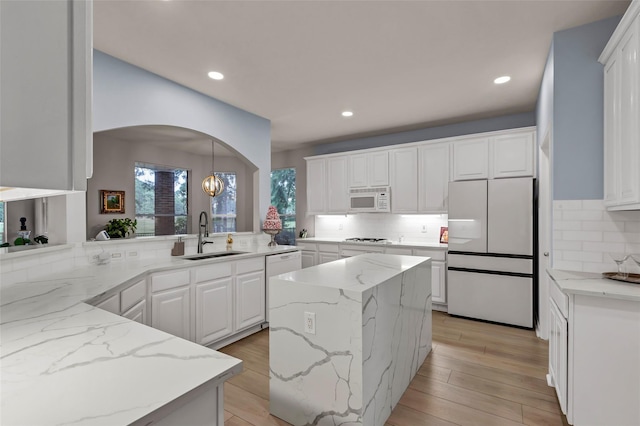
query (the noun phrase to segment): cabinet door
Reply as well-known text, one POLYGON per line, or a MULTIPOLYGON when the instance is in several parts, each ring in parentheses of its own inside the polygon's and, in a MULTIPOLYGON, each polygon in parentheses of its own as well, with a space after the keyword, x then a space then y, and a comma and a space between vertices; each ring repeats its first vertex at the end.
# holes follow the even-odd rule
POLYGON ((190 287, 180 287, 153 293, 151 297, 151 326, 155 328, 185 339, 191 340, 190 324, 191 315, 190 302, 190 287))
POLYGON ((563 415, 567 413, 567 383, 568 349, 567 330, 568 326, 567 321, 562 315, 552 299, 549 300, 550 310, 550 318, 549 355, 549 370, 558 398, 563 415))
POLYGON ((94 306, 96 307, 115 314, 120 315, 120 294, 115 294, 94 306))
POLYGON ((640 109, 638 96, 640 92, 639 88, 640 60, 638 25, 633 25, 626 33, 620 43, 620 84, 619 88, 620 102, 619 138, 620 142, 619 171, 619 200, 620 204, 636 203, 640 202, 640 168, 639 164, 640 158, 640 109))
POLYGON ((142 300, 137 304, 132 307, 127 311, 122 314, 122 316, 131 320, 138 322, 142 324, 148 325, 147 319, 146 308, 146 301, 142 300))
POLYGON ((195 290, 195 341, 203 346, 230 335, 233 331, 233 317, 232 313, 233 303, 232 280, 231 276, 196 285, 195 290))
POLYGON ((412 148, 391 150, 391 213, 416 213, 418 208, 418 163, 417 148, 412 148))
POLYGON ((235 307, 236 331, 261 323, 265 320, 265 277, 264 272, 255 272, 236 276, 236 294, 235 307))
POLYGON ((490 147, 492 157, 491 178, 498 178, 534 176, 534 143, 533 132, 517 134, 510 135, 508 134, 498 136, 491 138, 490 147))
POLYGON ((438 303, 446 304, 446 263, 438 261, 432 261, 432 272, 431 276, 432 280, 432 301, 438 303))
POLYGON ((369 186, 385 186, 389 185, 389 160, 388 151, 381 151, 368 154, 368 182, 369 186))
POLYGON ((620 148, 618 134, 619 129, 618 122, 620 117, 619 92, 618 86, 619 82, 617 75, 619 69, 618 55, 614 54, 604 68, 604 201, 606 206, 616 205, 618 201, 618 169, 617 165, 620 148))
POLYGON ((62 190, 86 190, 86 177, 91 175, 92 117, 91 111, 92 75, 92 3, 87 1, 21 1, 9 2, 1 1, 0 6, 0 38, 2 42, 2 61, 0 74, 2 93, 0 100, 0 136, 2 155, 0 159, 0 186, 62 190), (33 173, 20 158, 28 154, 30 164, 38 164, 38 173, 33 173))
POLYGON ((326 212, 326 205, 325 201, 326 193, 326 184, 325 161, 324 159, 312 159, 307 161, 307 206, 309 214, 320 214, 326 212))
POLYGON ((327 211, 334 213, 347 213, 349 205, 347 179, 347 156, 342 157, 330 158, 326 159, 327 173, 327 184, 325 190, 327 193, 327 211))
POLYGON ((450 167, 449 144, 439 144, 435 145, 421 146, 419 149, 419 158, 418 209, 420 213, 440 213, 447 212, 448 206, 448 190, 450 167))
POLYGON ((480 138, 476 139, 472 139, 453 142, 453 180, 463 180, 484 179, 488 179, 488 151, 489 143, 487 138, 480 138))
POLYGON ((302 250, 301 252, 302 264, 302 268, 306 268, 309 267, 314 266, 317 264, 316 257, 316 252, 314 251, 306 250, 302 250))
POLYGON ((339 257, 337 251, 336 253, 330 252, 319 252, 318 255, 318 264, 321 264, 329 262, 336 260, 338 260, 339 257))
POLYGON ((368 169, 367 154, 359 154, 355 155, 349 155, 349 165, 348 169, 349 181, 349 187, 352 188, 364 187, 368 186, 368 169))

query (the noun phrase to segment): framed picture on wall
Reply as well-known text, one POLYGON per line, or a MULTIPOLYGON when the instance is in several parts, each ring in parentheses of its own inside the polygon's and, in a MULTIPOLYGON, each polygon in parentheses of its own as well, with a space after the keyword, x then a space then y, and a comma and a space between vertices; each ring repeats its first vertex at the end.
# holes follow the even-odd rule
POLYGON ((117 213, 121 214, 125 213, 125 191, 100 190, 101 209, 100 213, 104 214, 113 213, 117 213))

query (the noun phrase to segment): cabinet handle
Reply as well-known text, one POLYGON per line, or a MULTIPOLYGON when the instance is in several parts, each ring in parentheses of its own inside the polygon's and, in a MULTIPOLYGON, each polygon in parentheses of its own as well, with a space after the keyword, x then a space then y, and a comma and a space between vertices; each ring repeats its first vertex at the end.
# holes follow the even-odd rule
POLYGON ((542 254, 546 257, 550 256, 549 255, 549 252, 545 252, 542 254))

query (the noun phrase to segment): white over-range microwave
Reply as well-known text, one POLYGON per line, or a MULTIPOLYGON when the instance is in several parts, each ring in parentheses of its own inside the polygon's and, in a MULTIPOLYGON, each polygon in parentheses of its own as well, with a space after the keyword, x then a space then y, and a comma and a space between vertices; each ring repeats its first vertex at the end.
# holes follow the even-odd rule
POLYGON ((390 187, 379 187, 377 188, 364 188, 350 189, 349 198, 349 212, 390 212, 390 187))

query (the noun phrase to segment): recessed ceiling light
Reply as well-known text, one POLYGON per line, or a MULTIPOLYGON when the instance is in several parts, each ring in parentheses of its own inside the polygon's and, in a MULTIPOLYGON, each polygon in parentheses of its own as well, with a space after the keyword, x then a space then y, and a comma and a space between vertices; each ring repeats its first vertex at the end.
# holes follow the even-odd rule
POLYGON ((353 112, 351 111, 343 111, 341 115, 344 117, 349 117, 353 116, 353 112))
POLYGON ((216 80, 221 80, 225 77, 224 76, 222 73, 216 71, 212 71, 208 73, 209 78, 216 80))
POLYGON ((503 84, 508 82, 512 79, 511 78, 510 76, 503 76, 496 78, 494 81, 495 84, 503 84))

